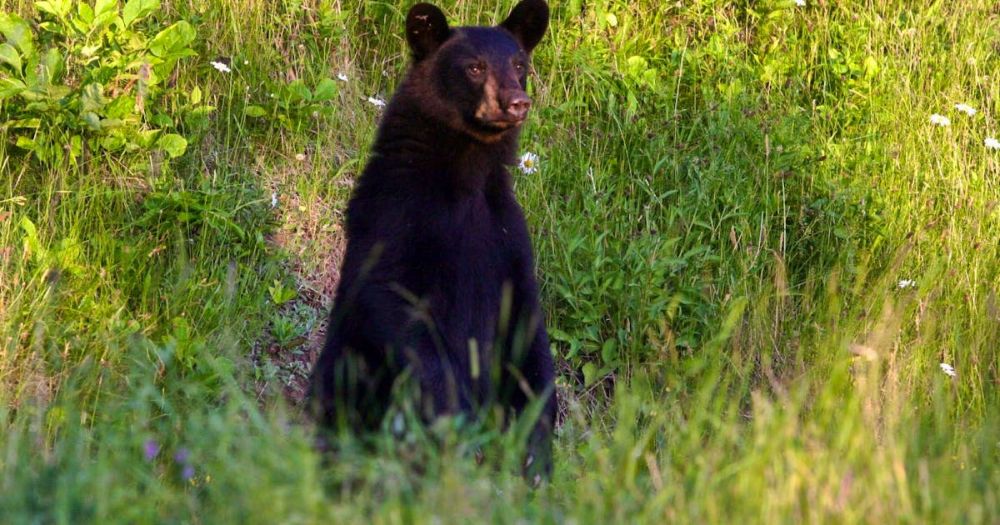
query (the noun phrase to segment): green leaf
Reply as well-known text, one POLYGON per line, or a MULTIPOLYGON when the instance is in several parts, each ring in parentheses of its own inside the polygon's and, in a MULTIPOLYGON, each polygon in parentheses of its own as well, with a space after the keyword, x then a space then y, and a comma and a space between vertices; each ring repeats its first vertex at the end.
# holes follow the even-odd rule
POLYGON ((616 363, 618 358, 617 347, 617 340, 610 338, 603 343, 601 350, 601 356, 603 364, 610 365, 616 363))
POLYGON ((196 105, 200 103, 202 99, 202 93, 199 87, 195 86, 192 90, 189 98, 192 105, 196 105))
POLYGON ((157 142, 157 146, 167 152, 168 155, 172 158, 180 157, 186 151, 187 143, 186 139, 182 136, 177 134, 166 134, 161 136, 157 142))
POLYGON ((194 28, 185 21, 180 21, 159 32, 149 44, 149 50, 155 56, 161 58, 166 58, 176 55, 183 56, 187 50, 187 46, 193 41, 196 35, 194 28))
POLYGON ((100 146, 106 150, 111 151, 121 150, 126 144, 127 141, 120 131, 118 131, 107 135, 100 140, 100 146))
POLYGON ((582 370, 584 376, 584 380, 585 386, 590 386, 599 379, 597 366, 593 363, 588 362, 583 365, 582 370))
POLYGON ((35 149, 36 145, 35 141, 25 136, 18 136, 15 145, 20 148, 31 151, 35 149))
POLYGON ((103 87, 98 83, 92 83, 87 85, 83 88, 81 96, 82 112, 94 112, 103 108, 106 104, 103 94, 103 87))
POLYGON ((325 78, 318 83, 315 88, 313 94, 313 100, 318 101, 326 101, 332 99, 337 94, 338 88, 336 83, 331 78, 325 78))
POLYGON ((62 18, 71 11, 72 4, 71 0, 51 0, 49 1, 40 1, 35 3, 36 8, 42 11, 53 15, 58 18, 62 18))
POLYGON ((15 48, 9 44, 5 43, 0 44, 0 61, 6 63, 15 69, 19 77, 22 72, 22 62, 20 56, 15 48))
POLYGON ((92 131, 101 131, 101 124, 99 116, 95 113, 91 112, 86 112, 81 115, 84 122, 92 131))
POLYGON ((41 122, 41 118, 30 118, 26 119, 22 119, 11 121, 5 126, 12 129, 36 129, 40 127, 41 122))
POLYGON ((85 2, 81 1, 78 5, 78 13, 79 21, 86 25, 85 26, 89 27, 94 19, 94 12, 90 5, 85 2))
POLYGON ((22 216, 19 226, 20 225, 25 234, 24 243, 26 252, 30 254, 38 254, 42 251, 37 232, 37 229, 33 222, 26 216, 22 216))
POLYGON ((130 26, 134 22, 159 9, 160 5, 160 0, 128 0, 122 11, 122 15, 123 21, 126 27, 130 26))
POLYGON ((46 79, 47 83, 54 83, 61 77, 65 63, 63 56, 57 48, 54 47, 49 49, 46 53, 43 61, 43 65, 45 69, 46 79))
POLYGON ((173 127, 174 123, 170 116, 166 114, 162 113, 157 113, 152 117, 150 118, 150 122, 155 125, 161 127, 173 127))
POLYGON ((159 130, 141 130, 137 136, 139 145, 145 148, 151 147, 154 143, 156 138, 160 135, 161 131, 159 130))
POLYGON ((19 80, 12 78, 0 78, 0 100, 19 94, 26 89, 25 84, 19 80))
POLYGON ((3 33, 9 43, 21 50, 23 57, 29 61, 34 57, 34 42, 30 27, 24 20, 14 14, 0 13, 0 33, 3 33))
POLYGON ((302 80, 294 80, 286 88, 288 95, 289 102, 294 103, 311 100, 312 94, 308 88, 302 80))
POLYGON ((94 8, 95 17, 90 27, 93 29, 101 27, 113 20, 117 13, 117 0, 96 0, 94 8))
POLYGON ((75 135, 71 137, 69 155, 71 160, 81 156, 82 150, 82 139, 80 135, 75 135))
POLYGON ((259 118, 265 116, 266 112, 264 108, 260 106, 254 105, 250 105, 245 107, 245 115, 249 117, 259 118))

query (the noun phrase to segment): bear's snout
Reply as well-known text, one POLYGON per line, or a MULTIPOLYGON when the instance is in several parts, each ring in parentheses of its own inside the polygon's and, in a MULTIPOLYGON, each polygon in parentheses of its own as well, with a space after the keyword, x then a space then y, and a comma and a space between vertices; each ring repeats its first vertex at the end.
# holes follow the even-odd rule
POLYGON ((501 106, 506 114, 513 120, 520 121, 524 120, 531 106, 531 101, 527 94, 522 91, 516 91, 501 99, 501 106))

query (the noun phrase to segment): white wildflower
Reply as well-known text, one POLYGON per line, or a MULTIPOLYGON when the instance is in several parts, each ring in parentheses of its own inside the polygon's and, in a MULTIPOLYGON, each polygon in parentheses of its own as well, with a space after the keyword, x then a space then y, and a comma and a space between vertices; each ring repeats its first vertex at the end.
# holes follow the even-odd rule
POLYGON ((219 61, 211 61, 209 64, 217 70, 224 73, 230 73, 231 71, 230 67, 226 63, 219 61))
POLYGON ((294 156, 296 160, 301 162, 306 160, 306 155, 302 153, 298 153, 294 156))
POLYGON ((525 174, 531 174, 537 171, 538 157, 535 153, 527 152, 520 157, 518 168, 525 174))
POLYGON ((342 72, 338 72, 336 76, 338 80, 345 82, 347 82, 348 78, 346 74, 342 72))
POLYGON ((944 363, 940 363, 940 367, 943 373, 951 377, 956 377, 956 372, 954 368, 950 364, 944 363))
POLYGON ((795 0, 795 2, 796 6, 801 7, 805 7, 806 5, 806 0, 795 0))
POLYGON ((382 99, 378 97, 369 97, 368 96, 367 101, 377 107, 381 108, 386 106, 386 102, 382 99))
POLYGON ((916 286, 916 282, 914 280, 908 279, 904 279, 899 281, 897 285, 899 289, 904 289, 911 288, 915 286, 916 286))
POLYGON ((249 65, 249 60, 245 59, 243 63, 245 65, 249 65))
POLYGON ((987 137, 984 141, 984 146, 988 149, 996 151, 1000 150, 1000 140, 994 137, 987 137))
POLYGON ((977 113, 976 109, 968 105, 963 103, 959 103, 954 106, 957 111, 964 113, 969 116, 973 116, 977 113))
POLYGON ((950 126, 951 122, 949 118, 945 116, 935 113, 930 116, 930 121, 932 124, 944 127, 950 126))
POLYGON ((278 204, 278 197, 277 192, 272 192, 271 199, 271 207, 273 208, 277 208, 278 204))

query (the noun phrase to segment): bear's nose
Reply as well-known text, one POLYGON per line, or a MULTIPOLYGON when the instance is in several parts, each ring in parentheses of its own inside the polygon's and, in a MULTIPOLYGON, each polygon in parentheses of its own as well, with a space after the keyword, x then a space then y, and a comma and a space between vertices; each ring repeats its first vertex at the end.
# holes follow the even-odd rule
POLYGON ((506 105, 505 112, 515 119, 520 120, 524 119, 531 105, 531 100, 525 95, 515 95, 508 100, 506 105))

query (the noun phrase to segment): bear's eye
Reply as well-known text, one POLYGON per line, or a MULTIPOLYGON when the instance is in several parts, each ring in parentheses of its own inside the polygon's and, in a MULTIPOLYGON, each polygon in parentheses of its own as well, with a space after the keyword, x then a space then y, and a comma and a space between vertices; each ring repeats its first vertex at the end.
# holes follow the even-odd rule
POLYGON ((475 76, 479 76, 484 73, 485 69, 484 65, 478 63, 467 66, 467 70, 470 75, 475 76))
POLYGON ((525 69, 526 67, 524 63, 522 62, 515 62, 513 66, 518 73, 522 73, 525 69))

